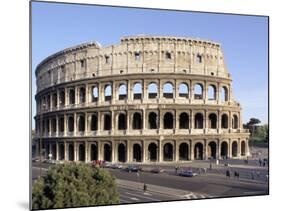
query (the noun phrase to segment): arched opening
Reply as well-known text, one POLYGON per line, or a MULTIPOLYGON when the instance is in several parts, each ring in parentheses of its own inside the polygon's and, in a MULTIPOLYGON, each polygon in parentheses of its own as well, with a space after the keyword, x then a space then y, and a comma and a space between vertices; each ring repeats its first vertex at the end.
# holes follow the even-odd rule
POLYGON ((97 102, 98 100, 98 87, 94 86, 92 88, 92 102, 97 102))
POLYGON ((142 154, 141 151, 142 153, 141 146, 138 144, 134 144, 133 147, 133 161, 136 162, 141 162, 142 155, 140 154, 142 154))
POLYGON ((214 85, 210 85, 208 88, 208 100, 216 100, 216 86, 214 85))
POLYGON ((227 142, 223 142, 221 145, 221 157, 224 159, 228 158, 228 146, 227 142))
POLYGON ((56 119, 54 118, 51 120, 52 132, 56 132, 57 127, 56 126, 56 119))
POLYGON ((157 119, 157 114, 153 112, 150 112, 149 115, 149 120, 148 121, 149 125, 149 129, 157 129, 158 128, 157 119))
POLYGON ((81 115, 80 117, 79 115, 79 119, 78 124, 79 125, 78 128, 79 132, 84 132, 85 130, 85 117, 81 115))
POLYGON ((91 144, 91 153, 90 151, 91 157, 91 161, 98 160, 98 150, 96 144, 91 144))
POLYGON ((156 83, 150 83, 148 87, 148 98, 151 99, 157 98, 158 92, 158 87, 156 83))
POLYGON ((228 90, 226 86, 223 86, 221 89, 221 102, 227 102, 228 100, 228 90))
POLYGON ((118 161, 121 162, 125 162, 126 160, 126 149, 124 144, 122 143, 121 142, 118 146, 118 161))
POLYGON ((60 91, 59 94, 59 104, 60 106, 64 106, 65 104, 65 92, 64 91, 60 91))
POLYGON ((69 132, 73 132, 74 130, 74 119, 71 115, 68 119, 68 130, 69 132))
POLYGON ((133 129, 142 129, 142 118, 140 113, 136 112, 135 114, 134 112, 133 119, 133 129))
POLYGON ((195 118, 195 123, 194 126, 195 124, 195 129, 203 129, 203 115, 200 113, 196 113, 195 118))
POLYGON ((111 146, 108 144, 104 144, 104 160, 110 162, 111 161, 111 157, 112 151, 111 153, 112 149, 111 151, 111 146))
POLYGON ((127 127, 126 122, 127 124, 126 118, 126 114, 122 113, 120 113, 118 117, 118 130, 126 130, 127 127))
POLYGON ((57 106, 57 93, 54 93, 52 96, 52 104, 53 108, 56 108, 57 106))
POLYGON ((165 161, 173 161, 173 145, 170 143, 166 143, 163 148, 163 152, 164 150, 163 155, 164 156, 163 159, 165 161))
POLYGON ((84 144, 79 144, 79 161, 85 161, 85 148, 84 144))
POLYGON ((217 147, 215 142, 213 141, 209 143, 208 146, 208 158, 215 159, 216 159, 216 147, 217 147))
POLYGON ((63 132, 64 130, 64 117, 60 117, 59 120, 59 132, 63 132))
POLYGON ((69 144, 68 147, 68 160, 70 161, 74 161, 74 148, 73 144, 69 144))
POLYGON ((187 113, 184 112, 180 114, 179 128, 182 129, 188 129, 189 127, 189 117, 187 113))
POLYGON ((223 114, 221 120, 221 128, 226 129, 228 128, 228 118, 227 114, 223 114))
POLYGON ((218 128, 217 127, 217 115, 213 113, 212 112, 209 116, 209 128, 214 129, 218 128))
POLYGON ((96 114, 93 114, 91 117, 91 131, 96 131, 98 128, 98 118, 96 114))
POLYGON ((69 103, 70 105, 75 104, 75 90, 74 89, 70 89, 69 92, 69 103))
POLYGON ((103 100, 107 101, 110 101, 112 96, 112 88, 110 84, 106 85, 105 85, 104 89, 104 93, 105 99, 103 100))
POLYGON ((246 146, 245 141, 242 141, 241 144, 241 155, 244 156, 246 155, 246 146))
POLYGON ((188 98, 188 85, 185 83, 181 83, 179 86, 179 97, 188 98))
POLYGON ((57 151, 56 144, 52 144, 51 147, 51 149, 52 159, 55 160, 57 159, 57 151))
POLYGON ((237 157, 238 153, 238 145, 236 141, 235 141, 233 142, 232 143, 232 157, 237 157))
POLYGON ((135 83, 134 87, 133 88, 133 98, 134 100, 138 99, 142 99, 142 84, 140 83, 135 83))
POLYGON ((182 143, 181 145, 180 143, 179 150, 179 160, 188 160, 189 158, 189 147, 187 143, 182 143))
POLYGON ((121 84, 119 87, 119 91, 118 89, 119 95, 119 100, 123 100, 127 99, 127 86, 125 84, 121 84))
POLYGON ((169 112, 167 112, 166 114, 165 112, 164 119, 164 129, 173 129, 173 114, 169 112))
POLYGON ((111 114, 104 114, 104 130, 111 130, 111 114))
POLYGON ((194 159, 199 160, 203 160, 203 144, 201 143, 196 143, 194 149, 194 159))
POLYGON ((197 83, 196 85, 195 83, 194 90, 194 99, 203 99, 203 85, 199 83, 197 83))
POLYGON ((83 87, 81 87, 79 93, 79 102, 81 103, 85 103, 86 97, 85 92, 85 88, 83 87))
POLYGON ((238 129, 238 117, 235 113, 233 116, 232 127, 234 129, 238 129))
POLYGON ((65 152, 64 145, 65 144, 61 143, 57 146, 59 146, 59 160, 64 160, 65 159, 64 152, 65 152))
POLYGON ((173 84, 169 82, 168 82, 164 84, 163 87, 163 97, 166 98, 173 98, 173 91, 174 87, 173 89, 173 84))
POLYGON ((156 162, 157 160, 157 145, 154 143, 150 143, 148 147, 148 156, 150 161, 152 162, 156 162))

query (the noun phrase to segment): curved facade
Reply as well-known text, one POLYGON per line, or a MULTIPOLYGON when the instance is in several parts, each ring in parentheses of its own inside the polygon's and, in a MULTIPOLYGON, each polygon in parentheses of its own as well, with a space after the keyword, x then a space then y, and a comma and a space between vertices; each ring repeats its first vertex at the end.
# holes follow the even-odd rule
POLYGON ((37 87, 36 99, 37 105, 37 113, 35 117, 37 138, 42 137, 42 147, 45 151, 46 159, 50 153, 53 159, 71 161, 81 161, 104 160, 114 162, 180 162, 213 158, 241 158, 249 155, 248 139, 250 134, 242 127, 242 114, 240 104, 234 100, 232 90, 232 78, 225 65, 221 45, 213 42, 179 37, 147 36, 122 37, 120 44, 104 47, 95 42, 83 44, 75 47, 66 49, 48 57, 36 67, 37 87))

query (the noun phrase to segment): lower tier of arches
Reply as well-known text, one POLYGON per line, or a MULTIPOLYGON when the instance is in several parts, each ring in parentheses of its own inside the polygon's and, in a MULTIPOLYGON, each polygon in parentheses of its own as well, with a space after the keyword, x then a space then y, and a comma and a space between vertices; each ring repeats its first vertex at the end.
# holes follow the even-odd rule
MULTIPOLYGON (((65 161, 73 161, 90 162, 96 160, 102 160, 110 162, 130 163, 133 162, 145 163, 156 162, 181 162, 193 160, 221 159, 232 158, 244 158, 250 155, 248 143, 248 139, 206 140, 126 140, 102 141, 93 141, 85 140, 87 141, 73 140, 69 141, 53 140, 44 140, 42 146, 42 153, 46 159, 60 160, 65 161)), ((37 150, 37 155, 39 155, 39 141, 36 148, 37 150)))

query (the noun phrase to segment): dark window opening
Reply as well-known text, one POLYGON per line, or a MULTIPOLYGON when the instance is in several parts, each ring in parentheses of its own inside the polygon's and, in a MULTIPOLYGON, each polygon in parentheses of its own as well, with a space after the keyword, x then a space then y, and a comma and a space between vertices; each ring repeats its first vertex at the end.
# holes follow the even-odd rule
POLYGON ((164 159, 162 160, 167 161, 173 161, 173 145, 170 143, 166 143, 163 148, 163 152, 164 151, 163 153, 164 159))
POLYGON ((142 118, 140 113, 134 113, 133 118, 133 129, 142 129, 142 118))
POLYGON ((167 112, 166 114, 165 112, 164 119, 164 129, 173 129, 173 114, 169 112, 167 112))
POLYGON ((181 113, 180 116, 180 120, 179 125, 180 129, 188 129, 189 127, 189 117, 187 113, 181 113))
POLYGON ((104 130, 111 130, 111 115, 109 114, 105 114, 104 117, 104 130))
POLYGON ((195 129, 203 129, 203 115, 201 113, 197 113, 195 116, 195 129))
POLYGON ((96 131, 98 128, 98 119, 97 115, 92 115, 91 118, 91 131, 96 131))
POLYGON ((152 112, 150 113, 149 114, 149 123, 148 121, 149 125, 149 129, 157 129, 158 128, 157 119, 157 114, 153 112, 152 112))
POLYGON ((118 130, 126 130, 127 126, 126 115, 122 113, 120 115, 119 113, 118 120, 118 130))

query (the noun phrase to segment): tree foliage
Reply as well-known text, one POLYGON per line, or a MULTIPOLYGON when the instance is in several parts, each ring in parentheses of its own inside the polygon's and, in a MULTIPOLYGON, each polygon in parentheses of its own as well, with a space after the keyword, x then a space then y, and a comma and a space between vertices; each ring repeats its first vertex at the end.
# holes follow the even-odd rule
POLYGON ((119 204, 119 196, 114 178, 105 170, 97 168, 92 169, 89 165, 83 164, 64 164, 50 167, 45 177, 41 177, 34 183, 32 191, 32 208, 35 209, 58 208, 71 207, 100 205, 115 204, 119 204))

